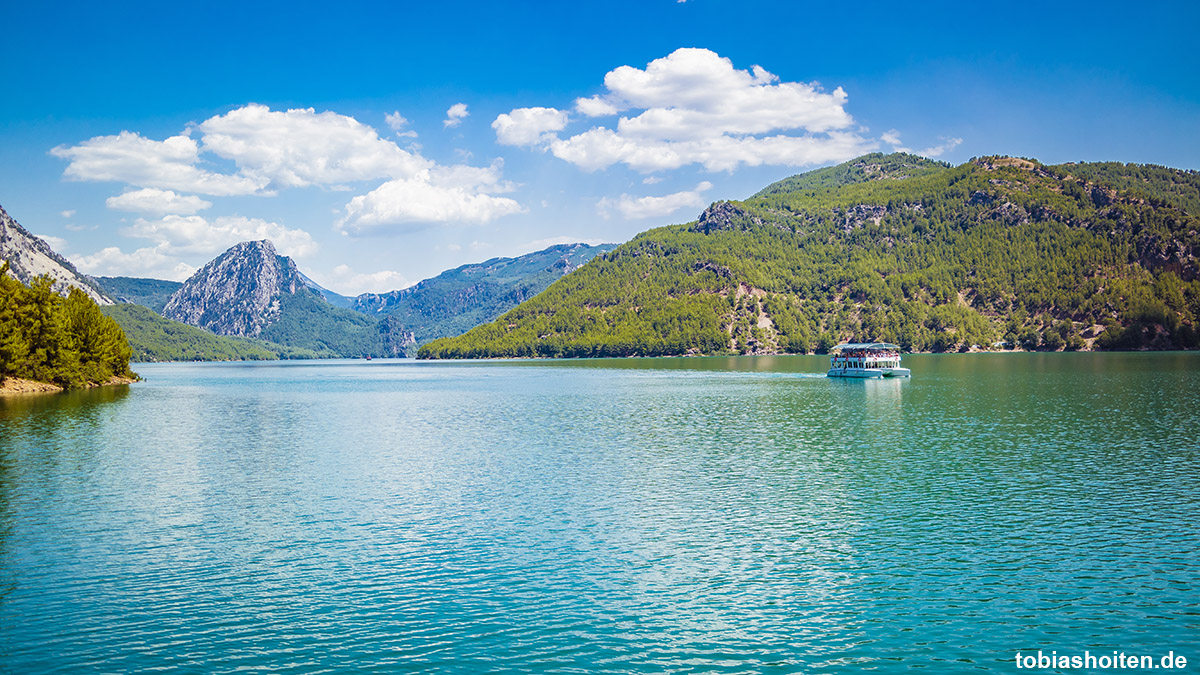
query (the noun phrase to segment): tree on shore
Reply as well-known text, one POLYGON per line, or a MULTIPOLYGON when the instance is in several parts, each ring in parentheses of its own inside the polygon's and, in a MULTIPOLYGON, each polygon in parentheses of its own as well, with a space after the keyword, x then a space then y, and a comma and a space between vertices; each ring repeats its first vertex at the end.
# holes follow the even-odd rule
POLYGON ((53 290, 53 280, 47 276, 39 276, 26 286, 8 274, 8 263, 0 264, 0 381, 9 376, 55 383, 67 389, 103 383, 115 376, 133 377, 129 367, 131 352, 124 333, 116 322, 102 314, 97 305, 80 290, 73 288, 65 299, 53 290))

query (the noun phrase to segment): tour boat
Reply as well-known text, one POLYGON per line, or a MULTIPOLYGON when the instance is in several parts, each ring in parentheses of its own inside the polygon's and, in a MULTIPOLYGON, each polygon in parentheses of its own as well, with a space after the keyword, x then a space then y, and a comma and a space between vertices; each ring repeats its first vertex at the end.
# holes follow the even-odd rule
POLYGON ((900 346, 887 343, 844 343, 832 348, 831 367, 827 374, 828 377, 878 378, 890 377, 910 377, 911 369, 900 367, 900 346))

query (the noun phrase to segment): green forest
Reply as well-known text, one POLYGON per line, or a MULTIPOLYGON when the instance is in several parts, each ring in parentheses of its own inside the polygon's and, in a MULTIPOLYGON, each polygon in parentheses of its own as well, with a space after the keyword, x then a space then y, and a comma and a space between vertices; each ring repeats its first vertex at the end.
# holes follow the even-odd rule
POLYGON ((102 312, 120 325, 128 340, 132 353, 132 359, 139 362, 268 360, 302 358, 319 358, 318 354, 311 350, 284 346, 256 339, 216 335, 206 330, 164 318, 148 308, 140 305, 123 303, 100 308, 102 312))
POLYGON ((1118 163, 1046 165, 1020 158, 983 157, 955 167, 906 154, 874 155, 774 183, 745 201, 713 203, 695 222, 650 230, 553 284, 546 291, 493 321, 458 337, 435 340, 420 349, 421 358, 644 356, 693 354, 823 352, 843 340, 882 340, 899 344, 907 351, 936 352, 1015 347, 1031 350, 1128 349, 1193 349, 1199 347, 1200 285, 1196 258, 1200 251, 1200 176, 1194 171, 1118 163))
POLYGON ((65 299, 54 291, 52 278, 46 276, 36 277, 28 287, 8 274, 8 264, 0 264, 0 381, 9 376, 57 384, 67 389, 105 383, 115 377, 136 378, 129 365, 131 352, 124 333, 117 323, 102 313, 96 303, 74 287, 65 299))

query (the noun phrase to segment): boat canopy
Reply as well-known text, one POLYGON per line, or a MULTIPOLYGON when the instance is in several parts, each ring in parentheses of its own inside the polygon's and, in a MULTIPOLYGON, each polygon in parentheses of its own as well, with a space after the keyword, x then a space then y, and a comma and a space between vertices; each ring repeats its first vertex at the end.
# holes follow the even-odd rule
POLYGON ((887 343, 876 342, 874 343, 847 343, 839 344, 829 351, 859 350, 874 351, 900 351, 901 349, 898 345, 887 343))

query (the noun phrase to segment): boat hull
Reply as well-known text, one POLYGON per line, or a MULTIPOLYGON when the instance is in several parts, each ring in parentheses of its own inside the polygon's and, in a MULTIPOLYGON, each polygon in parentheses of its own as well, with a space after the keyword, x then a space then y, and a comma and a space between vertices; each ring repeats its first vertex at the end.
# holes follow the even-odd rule
POLYGON ((841 377, 865 379, 878 379, 892 377, 910 377, 911 373, 910 369, 897 367, 898 368, 886 368, 880 369, 872 368, 868 369, 860 368, 833 368, 828 371, 827 377, 841 377))

